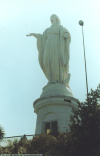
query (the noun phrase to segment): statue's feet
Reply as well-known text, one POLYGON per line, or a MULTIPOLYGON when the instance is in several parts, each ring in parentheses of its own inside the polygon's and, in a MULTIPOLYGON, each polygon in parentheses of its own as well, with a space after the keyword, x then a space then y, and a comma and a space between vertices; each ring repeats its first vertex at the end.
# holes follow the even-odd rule
POLYGON ((47 85, 59 83, 63 84, 63 81, 56 81, 50 82, 50 80, 47 84, 47 85))
POLYGON ((51 84, 57 84, 58 83, 64 85, 64 86, 69 88, 70 89, 69 85, 65 83, 63 82, 65 81, 59 81, 53 82, 49 81, 46 86, 43 87, 43 90, 48 86, 51 84))

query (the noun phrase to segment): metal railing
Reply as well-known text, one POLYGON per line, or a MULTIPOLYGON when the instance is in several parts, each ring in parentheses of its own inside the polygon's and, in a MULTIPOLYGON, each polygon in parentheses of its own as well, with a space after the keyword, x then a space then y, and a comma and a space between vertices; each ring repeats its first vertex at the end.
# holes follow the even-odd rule
MULTIPOLYGON (((0 144, 1 146, 4 147, 8 145, 9 140, 11 140, 12 142, 14 142, 15 138, 20 138, 20 139, 15 139, 19 141, 22 140, 26 139, 26 140, 32 140, 34 136, 34 137, 40 135, 40 134, 34 134, 34 135, 26 135, 25 133, 24 135, 20 135, 20 136, 11 136, 11 137, 5 137, 3 138, 2 142, 0 142, 0 144), (30 139, 27 138, 30 137, 30 139), (13 138, 14 138, 14 139, 13 138), (13 139, 13 140, 12 139, 13 139)), ((49 135, 52 135, 56 137, 59 135, 59 132, 53 133, 52 132, 48 133, 49 135)))
POLYGON ((35 134, 33 135, 29 135, 23 134, 25 135, 18 136, 6 137, 4 137, 4 139, 7 138, 11 138, 20 137, 33 136, 37 136, 35 134))
POLYGON ((20 135, 20 136, 11 136, 11 137, 5 137, 3 138, 2 142, 0 142, 0 144, 3 147, 7 146, 8 143, 8 140, 11 140, 13 142, 15 140, 15 138, 17 138, 16 140, 20 141, 19 140, 24 140, 24 139, 27 139, 27 140, 32 140, 34 136, 34 137, 41 134, 27 135, 25 133, 24 135, 20 135), (18 138, 19 138, 19 139, 18 138), (28 139, 29 138, 29 139, 28 139))

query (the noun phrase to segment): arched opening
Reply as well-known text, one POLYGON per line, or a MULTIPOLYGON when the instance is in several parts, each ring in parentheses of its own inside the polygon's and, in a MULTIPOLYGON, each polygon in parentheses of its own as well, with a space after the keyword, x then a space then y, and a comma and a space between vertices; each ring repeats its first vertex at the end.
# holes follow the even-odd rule
POLYGON ((46 115, 45 116, 43 120, 42 127, 42 133, 55 135, 56 133, 57 135, 58 129, 58 121, 57 116, 53 113, 49 113, 46 115))

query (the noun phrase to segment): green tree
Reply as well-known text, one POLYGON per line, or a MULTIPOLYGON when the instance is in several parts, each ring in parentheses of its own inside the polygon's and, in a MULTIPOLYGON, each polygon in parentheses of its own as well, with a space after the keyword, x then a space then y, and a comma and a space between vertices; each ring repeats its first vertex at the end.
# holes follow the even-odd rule
POLYGON ((76 151, 79 151, 79 148, 82 153, 84 152, 87 153, 95 151, 100 147, 100 108, 98 100, 100 98, 100 94, 99 85, 96 90, 92 90, 91 88, 91 92, 88 95, 88 97, 84 103, 82 102, 83 103, 78 102, 78 109, 76 110, 72 109, 73 115, 71 115, 71 120, 70 120, 72 124, 70 124, 70 128, 72 135, 74 143, 74 144, 76 147, 76 151), (78 143, 78 147, 77 145, 78 143))
POLYGON ((23 140, 23 141, 27 140, 27 138, 25 134, 21 137, 20 141, 21 140, 23 140))
POLYGON ((1 126, 0 124, 0 141, 2 141, 3 140, 6 133, 4 133, 4 131, 2 127, 1 126))

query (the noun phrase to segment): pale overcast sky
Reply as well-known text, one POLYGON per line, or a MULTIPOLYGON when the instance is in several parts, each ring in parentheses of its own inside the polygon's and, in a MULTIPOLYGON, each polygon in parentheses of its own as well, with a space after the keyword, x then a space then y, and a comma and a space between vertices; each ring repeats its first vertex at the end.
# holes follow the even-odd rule
POLYGON ((85 66, 84 61, 83 39, 82 34, 82 27, 78 24, 79 20, 84 20, 84 33, 85 47, 87 66, 87 73, 89 92, 91 88, 95 90, 100 82, 100 4, 99 0, 36 0, 0 0, 0 64, 0 125, 3 127, 6 134, 6 137, 10 136, 27 135, 35 134, 36 120, 37 116, 34 112, 33 103, 37 98, 39 98, 42 92, 42 89, 48 82, 45 76, 40 67, 38 60, 38 53, 36 41, 36 38, 32 37, 26 37, 26 34, 31 33, 43 33, 45 29, 51 26, 50 17, 53 13, 59 16, 61 23, 71 34, 70 55, 69 72, 71 73, 71 77, 69 85, 75 98, 79 99, 81 102, 85 100, 86 88, 85 66))

